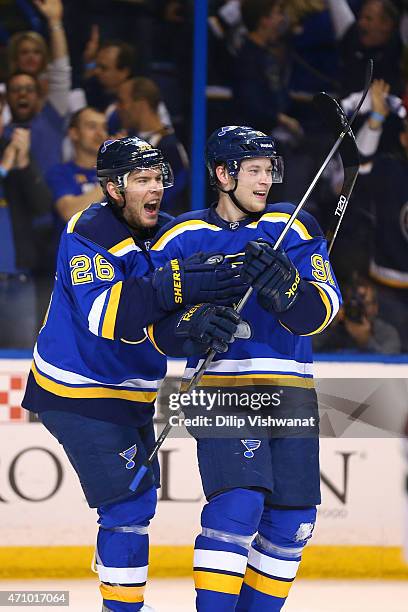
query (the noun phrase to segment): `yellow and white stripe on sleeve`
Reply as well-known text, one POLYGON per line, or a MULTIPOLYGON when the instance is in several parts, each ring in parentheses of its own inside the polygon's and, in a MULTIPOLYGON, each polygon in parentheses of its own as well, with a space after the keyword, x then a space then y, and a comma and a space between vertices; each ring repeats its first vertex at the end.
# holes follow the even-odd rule
POLYGON ((123 283, 120 281, 102 293, 94 300, 88 316, 88 327, 91 332, 96 335, 104 338, 113 340, 117 315, 123 283))
POLYGON ((339 298, 335 290, 327 283, 312 281, 308 281, 317 288, 320 297, 325 307, 325 315, 324 319, 318 328, 313 331, 306 334, 302 334, 302 336, 308 336, 317 334, 323 331, 333 320, 339 310, 340 305, 339 298))

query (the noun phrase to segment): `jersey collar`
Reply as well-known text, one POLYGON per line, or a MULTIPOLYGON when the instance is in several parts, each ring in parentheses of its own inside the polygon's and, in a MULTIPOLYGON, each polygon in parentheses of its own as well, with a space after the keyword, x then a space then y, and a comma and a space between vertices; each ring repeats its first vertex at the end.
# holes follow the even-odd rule
POLYGON ((242 220, 233 222, 225 220, 217 213, 216 208, 218 203, 216 202, 210 206, 209 213, 209 221, 215 225, 216 225, 230 231, 236 231, 242 227, 246 226, 261 218, 265 211, 265 210, 257 214, 258 215, 249 216, 242 220))

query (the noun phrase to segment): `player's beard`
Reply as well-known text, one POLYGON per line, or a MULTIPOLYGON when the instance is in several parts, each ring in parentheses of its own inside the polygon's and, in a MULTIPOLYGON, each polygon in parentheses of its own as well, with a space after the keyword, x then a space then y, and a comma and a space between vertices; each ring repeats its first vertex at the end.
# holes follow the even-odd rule
POLYGON ((153 228, 157 224, 158 220, 158 215, 160 208, 160 206, 157 207, 157 214, 149 216, 144 213, 144 204, 139 205, 136 210, 127 204, 123 210, 123 215, 126 222, 133 230, 137 231, 141 230, 145 230, 153 228))

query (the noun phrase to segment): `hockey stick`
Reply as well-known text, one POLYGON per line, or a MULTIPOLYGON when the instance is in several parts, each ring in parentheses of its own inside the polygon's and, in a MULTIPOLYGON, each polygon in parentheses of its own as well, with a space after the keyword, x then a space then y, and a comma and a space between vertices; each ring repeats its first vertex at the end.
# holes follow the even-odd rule
MULTIPOLYGON (((354 187, 358 176, 360 159, 358 150, 354 135, 350 128, 342 141, 339 152, 342 161, 344 172, 344 178, 341 192, 336 207, 331 216, 326 234, 326 238, 328 245, 328 254, 330 254, 332 249, 354 187)), ((321 92, 315 96, 313 102, 317 109, 324 118, 329 126, 336 134, 345 129, 347 125, 347 117, 338 102, 325 93, 321 92)))
MULTIPOLYGON (((328 164, 339 148, 343 145, 343 150, 349 164, 354 164, 356 155, 358 165, 358 151, 352 149, 355 147, 354 136, 350 129, 366 97, 372 81, 373 71, 373 60, 370 59, 367 66, 366 79, 363 94, 351 118, 347 121, 344 112, 338 104, 331 98, 323 93, 325 101, 324 105, 327 112, 330 103, 330 124, 334 124, 334 110, 338 117, 336 121, 342 131, 300 202, 287 222, 282 232, 273 246, 273 250, 277 250, 282 243, 285 237, 313 190, 328 164), (345 140, 346 135, 351 132, 349 139, 345 140), (346 119, 345 125, 342 121, 346 119)), ((345 170, 345 178, 340 198, 335 213, 340 212, 341 216, 333 230, 333 237, 331 237, 330 249, 332 247, 345 211, 346 207, 357 177, 357 173, 351 171, 352 165, 346 177, 346 167, 345 170), (348 194, 347 198, 344 194, 348 194)), ((196 371, 187 388, 186 393, 192 390, 192 388, 198 384, 205 370, 211 362, 217 351, 211 350, 200 368, 196 371)), ((253 292, 253 288, 251 286, 236 307, 236 312, 240 313, 246 304, 253 292)))
MULTIPOLYGON (((273 247, 276 251, 282 243, 285 237, 313 190, 322 174, 330 161, 341 145, 356 117, 367 94, 371 84, 373 72, 373 60, 370 59, 367 66, 366 80, 363 94, 352 116, 347 122, 345 127, 342 122, 342 130, 339 136, 300 202, 288 220, 284 228, 273 247)), ((139 468, 129 486, 130 491, 135 491, 148 470, 152 462, 166 438, 172 427, 172 423, 168 421, 147 459, 139 468)), ((211 349, 200 367, 194 374, 183 393, 189 394, 199 383, 204 373, 216 355, 216 351, 211 349)), ((251 286, 240 301, 235 309, 237 313, 241 313, 253 292, 253 288, 251 286)), ((176 417, 183 411, 183 406, 180 406, 171 417, 176 417)), ((337 226, 336 235, 338 230, 337 226)))

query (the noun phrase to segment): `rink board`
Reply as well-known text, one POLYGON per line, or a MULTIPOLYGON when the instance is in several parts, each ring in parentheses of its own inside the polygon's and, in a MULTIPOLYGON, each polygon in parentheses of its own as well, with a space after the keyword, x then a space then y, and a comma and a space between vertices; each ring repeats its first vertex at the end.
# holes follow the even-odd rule
MULTIPOLYGON (((1 514, 0 577, 89 576, 96 531, 96 512, 88 508, 74 473, 58 444, 40 424, 25 421, 27 414, 18 411, 29 362, 24 360, 0 360, 0 510, 1 514)), ((322 503, 312 544, 305 551, 302 575, 306 577, 363 577, 408 578, 408 570, 403 561, 402 547, 408 522, 406 510, 405 479, 407 470, 400 437, 381 437, 377 432, 376 437, 323 439, 321 445, 322 503)), ((195 442, 189 438, 179 439, 172 438, 167 441, 161 454, 163 485, 158 511, 150 529, 152 549, 150 574, 156 576, 181 576, 191 573, 192 543, 199 530, 199 518, 203 500, 195 456, 195 442)), ((408 378, 408 364, 352 363, 325 363, 317 364, 317 373, 323 377, 347 376, 351 378, 408 378)), ((171 374, 181 369, 181 363, 170 365, 171 374)))

